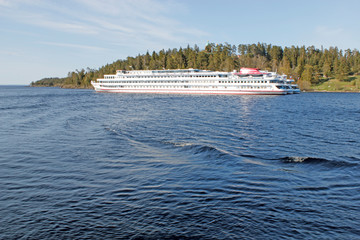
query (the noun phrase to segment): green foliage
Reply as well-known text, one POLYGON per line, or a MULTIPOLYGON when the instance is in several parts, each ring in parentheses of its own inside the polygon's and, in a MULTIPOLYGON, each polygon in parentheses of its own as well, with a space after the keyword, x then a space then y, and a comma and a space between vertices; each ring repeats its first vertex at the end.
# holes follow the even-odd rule
POLYGON ((336 92, 341 91, 356 92, 360 92, 360 76, 351 76, 353 77, 348 77, 343 80, 345 81, 341 81, 337 79, 331 79, 327 81, 322 82, 319 84, 312 87, 313 90, 320 91, 329 91, 336 92))
POLYGON ((31 83, 30 86, 45 87, 55 87, 60 86, 64 83, 65 79, 66 78, 44 78, 42 79, 31 83))
POLYGON ((301 79, 304 81, 313 82, 314 78, 314 70, 313 66, 312 66, 308 64, 306 65, 305 66, 304 70, 301 75, 301 79))
POLYGON ((301 89, 305 90, 309 90, 312 82, 314 81, 314 69, 312 65, 306 64, 304 68, 304 69, 301 74, 301 78, 298 82, 301 89))
POLYGON ((291 76, 306 88, 310 89, 312 87, 331 78, 336 78, 341 81, 345 81, 349 75, 360 74, 360 54, 358 50, 353 50, 347 49, 344 53, 336 47, 331 47, 328 49, 317 49, 313 46, 308 47, 302 46, 303 47, 294 46, 282 48, 281 46, 269 45, 264 43, 250 44, 240 44, 237 46, 226 43, 222 44, 208 43, 204 50, 200 50, 196 44, 192 49, 189 45, 185 48, 162 50, 155 52, 143 54, 139 54, 135 57, 131 57, 108 64, 96 70, 87 68, 70 72, 66 78, 48 78, 40 80, 31 84, 34 86, 53 86, 83 88, 91 88, 91 82, 101 77, 105 74, 114 74, 118 69, 129 70, 168 69, 183 69, 192 68, 205 69, 217 71, 227 71, 238 70, 242 67, 251 67, 274 71, 291 76))

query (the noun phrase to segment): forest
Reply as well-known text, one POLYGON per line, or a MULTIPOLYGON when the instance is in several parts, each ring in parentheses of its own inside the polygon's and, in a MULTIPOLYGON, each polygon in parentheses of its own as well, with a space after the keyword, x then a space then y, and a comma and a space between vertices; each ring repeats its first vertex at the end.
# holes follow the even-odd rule
POLYGON ((302 46, 283 47, 264 43, 232 45, 228 43, 214 44, 216 43, 208 43, 203 50, 196 45, 194 47, 178 48, 150 52, 148 51, 144 54, 116 61, 101 67, 97 70, 88 68, 69 72, 67 77, 61 78, 46 78, 31 83, 31 86, 55 86, 67 88, 91 88, 91 81, 102 78, 104 74, 115 74, 116 70, 121 69, 125 70, 164 69, 185 69, 190 68, 211 70, 218 71, 229 71, 238 70, 242 67, 249 67, 272 71, 287 75, 295 80, 299 85, 302 90, 356 91, 360 91, 360 52, 356 49, 349 49, 343 50, 336 47, 325 48, 318 49, 313 46, 308 47, 302 46))

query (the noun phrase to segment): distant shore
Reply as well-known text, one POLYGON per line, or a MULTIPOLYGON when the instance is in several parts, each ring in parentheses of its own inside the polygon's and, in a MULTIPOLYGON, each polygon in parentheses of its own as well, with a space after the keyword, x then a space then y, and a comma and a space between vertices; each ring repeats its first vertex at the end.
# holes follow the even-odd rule
POLYGON ((54 87, 66 89, 95 89, 91 86, 82 86, 66 85, 60 85, 44 84, 35 84, 37 83, 28 85, 30 87, 54 87))

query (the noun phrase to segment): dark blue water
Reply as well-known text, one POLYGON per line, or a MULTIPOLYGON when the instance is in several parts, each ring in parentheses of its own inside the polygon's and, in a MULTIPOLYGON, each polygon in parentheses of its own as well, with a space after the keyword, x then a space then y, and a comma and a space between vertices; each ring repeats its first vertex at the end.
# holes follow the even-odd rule
POLYGON ((52 88, 37 88, 0 86, 0 239, 360 239, 360 93, 305 93, 287 96, 212 96, 117 94, 96 93, 91 90, 71 90, 52 88))

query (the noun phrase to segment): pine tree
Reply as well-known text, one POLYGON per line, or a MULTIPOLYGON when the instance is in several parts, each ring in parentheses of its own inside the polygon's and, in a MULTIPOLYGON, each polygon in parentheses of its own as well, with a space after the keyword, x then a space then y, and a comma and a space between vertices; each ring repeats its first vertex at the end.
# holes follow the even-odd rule
POLYGON ((290 63, 287 57, 285 56, 284 56, 280 64, 279 71, 280 72, 287 75, 291 75, 291 70, 290 63))
POLYGON ((207 69, 208 63, 208 54, 207 54, 204 52, 200 52, 198 55, 196 61, 197 59, 196 63, 198 67, 198 68, 203 69, 207 69))
POLYGON ((325 62, 322 69, 323 77, 328 78, 331 74, 331 66, 329 62, 327 61, 325 61, 325 62))

